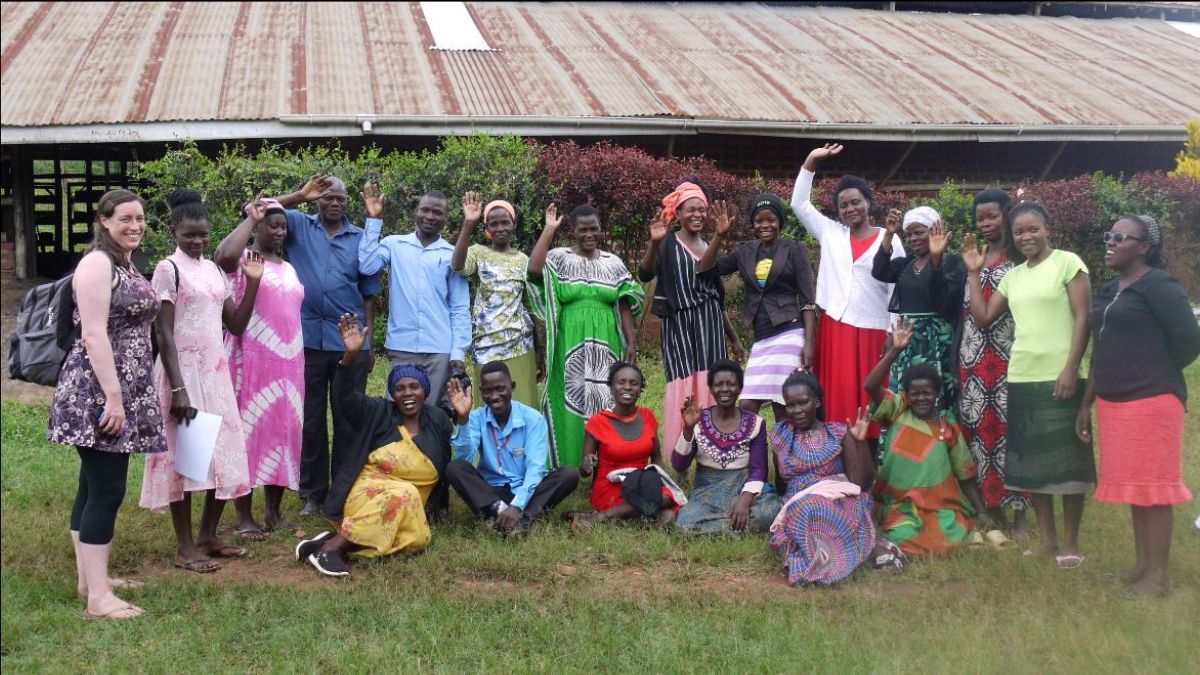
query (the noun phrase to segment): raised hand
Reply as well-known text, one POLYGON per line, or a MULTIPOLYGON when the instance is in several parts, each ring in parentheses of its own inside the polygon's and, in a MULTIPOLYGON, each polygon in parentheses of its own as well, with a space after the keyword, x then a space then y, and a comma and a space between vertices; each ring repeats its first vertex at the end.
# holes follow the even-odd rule
POLYGON ((709 217, 715 226, 716 234, 723 237, 731 231, 736 219, 736 215, 725 200, 717 200, 709 211, 709 217))
MULTIPOLYGON (((978 272, 983 268, 987 251, 986 243, 981 250, 978 244, 976 235, 970 233, 964 236, 961 254, 962 259, 969 272, 974 273, 978 272)), ((931 249, 933 244, 931 235, 930 241, 931 249)))
POLYGON ((309 202, 314 201, 323 195, 332 186, 332 180, 329 176, 317 174, 312 176, 300 190, 300 196, 302 201, 309 202))
POLYGON ((893 208, 887 214, 885 218, 885 229, 889 234, 896 235, 900 231, 902 224, 902 213, 900 210, 893 208))
POLYGON ((819 148, 816 148, 809 153, 808 159, 816 163, 837 155, 843 150, 843 145, 835 143, 828 143, 819 148))
POLYGON ((665 217, 664 210, 660 209, 652 220, 649 227, 651 242, 656 245, 665 239, 670 229, 668 221, 665 217))
POLYGON ((365 325, 361 330, 358 325, 358 320, 356 316, 348 313, 342 315, 339 321, 339 332, 341 336, 345 351, 348 353, 355 353, 360 352, 364 344, 368 329, 365 325))
POLYGON ((940 257, 946 250, 953 233, 948 232, 939 218, 930 228, 928 243, 931 256, 940 257))
POLYGON ((861 442, 866 441, 869 430, 871 419, 866 408, 858 407, 856 413, 855 420, 847 419, 848 433, 856 440, 861 442))
POLYGON ((902 317, 900 322, 894 329, 892 335, 892 348, 901 353, 910 343, 913 337, 914 331, 913 325, 906 317, 902 317))
POLYGON ((700 421, 701 415, 701 409, 697 406, 693 396, 687 396, 681 408, 681 415, 683 423, 685 429, 691 429, 700 421))
POLYGON ((464 220, 465 224, 472 226, 478 223, 482 216, 482 200, 478 192, 469 191, 462 197, 462 204, 464 220))
POLYGON ((546 208, 545 215, 545 225, 544 230, 556 231, 562 224, 565 218, 565 214, 560 216, 558 212, 556 204, 552 203, 546 208))
POLYGON ((464 423, 469 416, 471 409, 471 395, 463 389, 460 381, 456 378, 451 378, 447 384, 447 396, 452 407, 457 415, 460 424, 464 423))
POLYGON ((369 182, 364 185, 363 191, 360 194, 368 218, 379 218, 382 216, 384 207, 384 198, 378 185, 369 182))
POLYGON ((246 215, 245 217, 252 222, 257 223, 261 222, 265 218, 265 214, 267 207, 266 202, 260 196, 253 201, 245 206, 244 210, 246 215))
POLYGON ((261 279, 264 271, 264 260, 262 256, 258 251, 250 250, 242 259, 240 265, 243 273, 247 279, 254 280, 261 279))

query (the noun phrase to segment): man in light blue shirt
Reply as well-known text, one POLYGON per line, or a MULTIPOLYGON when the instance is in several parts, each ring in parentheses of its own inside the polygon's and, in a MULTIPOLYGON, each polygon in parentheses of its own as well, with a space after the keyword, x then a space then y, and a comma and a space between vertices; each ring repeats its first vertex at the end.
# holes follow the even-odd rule
POLYGON ((445 470, 445 478, 473 511, 491 521, 491 526, 502 535, 512 537, 528 534, 535 519, 558 504, 576 489, 580 476, 574 467, 561 467, 547 474, 549 444, 547 423, 539 411, 512 399, 514 384, 507 366, 501 361, 493 361, 483 366, 480 372, 480 387, 485 406, 471 411, 471 394, 463 389, 457 379, 449 382, 449 397, 458 417, 458 426, 451 442, 454 457, 445 470))
POLYGON ((389 308, 387 333, 384 345, 392 366, 407 363, 419 365, 429 375, 432 402, 440 399, 452 369, 464 369, 463 359, 471 339, 468 283, 450 267, 454 247, 440 236, 447 217, 447 200, 443 192, 431 191, 421 197, 415 212, 416 230, 409 234, 388 236, 380 240, 382 220, 368 217, 365 224, 366 233, 359 243, 359 272, 364 275, 376 274, 384 265, 389 264, 389 308))

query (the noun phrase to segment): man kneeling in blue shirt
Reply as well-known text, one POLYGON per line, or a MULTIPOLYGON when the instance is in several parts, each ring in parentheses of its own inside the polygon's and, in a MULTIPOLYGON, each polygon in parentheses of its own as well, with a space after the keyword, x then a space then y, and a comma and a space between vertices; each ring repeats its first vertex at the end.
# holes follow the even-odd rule
POLYGON ((483 366, 480 372, 480 391, 486 406, 470 411, 471 394, 463 390, 457 379, 451 379, 448 386, 449 398, 457 414, 458 427, 451 441, 454 459, 445 469, 445 477, 453 488, 476 513, 490 520, 493 528, 503 536, 515 537, 528 534, 536 518, 562 501, 576 489, 580 475, 574 467, 561 467, 547 474, 548 444, 548 426, 540 411, 512 399, 514 385, 509 370, 503 362, 494 361, 483 366), (478 468, 474 464, 478 455, 478 468))

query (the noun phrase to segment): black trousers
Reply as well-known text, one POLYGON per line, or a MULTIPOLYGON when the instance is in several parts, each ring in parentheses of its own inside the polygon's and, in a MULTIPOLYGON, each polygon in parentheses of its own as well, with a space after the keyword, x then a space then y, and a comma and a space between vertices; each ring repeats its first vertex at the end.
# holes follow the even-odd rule
MULTIPOLYGON (((489 515, 488 508, 499 499, 510 504, 514 494, 508 485, 497 487, 488 484, 476 467, 462 460, 454 460, 446 467, 446 478, 454 489, 473 511, 482 516, 489 515)), ((578 471, 572 467, 560 467, 546 475, 536 488, 524 511, 524 515, 531 519, 538 517, 542 512, 551 509, 576 490, 579 479, 578 471)))
POLYGON ((108 452, 76 446, 81 462, 77 491, 70 518, 70 530, 78 532, 82 543, 93 545, 105 545, 110 543, 113 537, 117 513, 126 493, 129 454, 108 452))
MULTIPOLYGON (((333 378, 343 354, 338 352, 305 349, 305 386, 300 475, 300 493, 303 498, 324 502, 329 489, 331 475, 336 475, 342 463, 347 445, 353 434, 337 405, 333 406, 332 418, 333 424, 332 453, 330 451, 327 418, 333 378)), ((367 355, 361 353, 348 368, 352 371, 356 390, 364 392, 369 371, 367 355)))

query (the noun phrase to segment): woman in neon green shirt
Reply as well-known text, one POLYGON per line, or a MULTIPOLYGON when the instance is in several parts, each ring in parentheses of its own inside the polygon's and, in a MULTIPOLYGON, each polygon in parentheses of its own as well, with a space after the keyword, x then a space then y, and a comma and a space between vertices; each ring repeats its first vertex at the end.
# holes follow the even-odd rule
POLYGON ((965 238, 962 255, 967 267, 971 314, 982 330, 1009 310, 1015 322, 1015 335, 1008 372, 1008 431, 1005 488, 1032 493, 1041 541, 1040 554, 1054 553, 1057 566, 1066 569, 1078 568, 1085 560, 1078 552, 1077 540, 1085 495, 1095 485, 1095 465, 1091 445, 1080 440, 1074 432, 1074 418, 1083 395, 1081 361, 1087 345, 1091 289, 1086 265, 1073 253, 1053 249, 1048 242, 1050 216, 1040 204, 1025 201, 1014 206, 1005 217, 1010 237, 1026 261, 1010 270, 987 301, 981 290, 980 273, 985 257, 972 234, 965 238), (1055 523, 1054 494, 1063 496, 1064 536, 1060 552, 1055 523))

